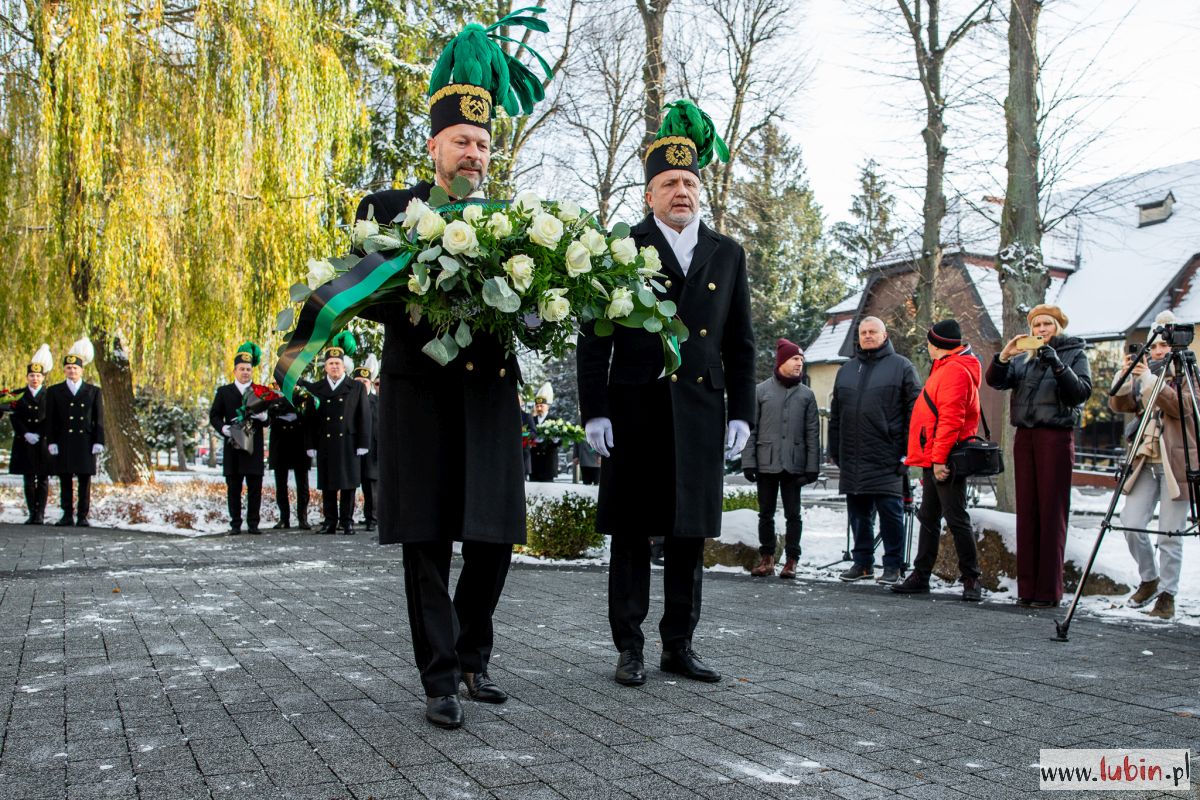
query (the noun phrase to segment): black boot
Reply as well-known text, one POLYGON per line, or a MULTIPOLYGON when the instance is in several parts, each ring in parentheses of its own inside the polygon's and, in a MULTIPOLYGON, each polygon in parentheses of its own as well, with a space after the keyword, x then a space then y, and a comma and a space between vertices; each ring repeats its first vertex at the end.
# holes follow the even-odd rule
POLYGON ((436 697, 427 697, 426 717, 429 722, 438 727, 449 729, 461 727, 464 717, 462 706, 456 694, 436 697))

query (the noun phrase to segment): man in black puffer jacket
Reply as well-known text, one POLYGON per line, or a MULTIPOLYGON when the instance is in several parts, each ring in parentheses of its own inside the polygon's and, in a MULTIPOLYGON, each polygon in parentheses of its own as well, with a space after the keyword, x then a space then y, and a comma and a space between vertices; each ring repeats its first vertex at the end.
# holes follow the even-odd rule
POLYGON ((897 583, 903 563, 903 492, 908 425, 914 403, 922 387, 912 362, 894 351, 883 322, 875 317, 865 317, 859 324, 855 356, 838 370, 832 394, 828 430, 828 456, 840 469, 839 491, 846 494, 849 521, 854 537, 853 566, 838 576, 846 582, 874 577, 874 512, 878 512, 884 548, 883 571, 878 583, 897 583))

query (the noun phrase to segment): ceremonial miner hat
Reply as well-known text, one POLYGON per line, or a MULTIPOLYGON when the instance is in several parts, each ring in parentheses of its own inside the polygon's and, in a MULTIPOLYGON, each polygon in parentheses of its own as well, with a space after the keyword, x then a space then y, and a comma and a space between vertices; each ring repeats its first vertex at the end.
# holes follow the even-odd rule
POLYGON ((666 105, 664 118, 654 141, 648 148, 644 159, 645 177, 647 185, 659 173, 670 170, 683 169, 699 175, 699 171, 709 164, 715 155, 721 162, 729 162, 729 152, 725 143, 717 134, 713 121, 706 113, 689 100, 682 99, 666 105))
POLYGON ((359 378, 372 380, 378 369, 379 362, 374 354, 368 354, 364 360, 363 364, 353 369, 352 374, 354 378, 359 378))
POLYGON ((334 336, 323 352, 323 358, 327 360, 333 358, 341 359, 344 363, 347 356, 351 356, 356 352, 357 346, 354 336, 350 331, 344 331, 334 336))
POLYGON ((31 374, 35 373, 44 375, 50 371, 52 367, 52 356, 47 344, 43 343, 33 356, 27 366, 27 374, 31 374))
POLYGON ((63 366, 74 365, 83 367, 90 363, 94 358, 94 347, 86 335, 75 342, 63 359, 63 366))
POLYGON ((545 12, 544 8, 531 6, 515 10, 486 28, 477 23, 470 23, 446 45, 434 66, 428 90, 432 137, 453 124, 470 124, 490 131, 496 105, 503 107, 509 116, 531 113, 535 103, 545 98, 542 81, 513 55, 506 53, 499 42, 514 43, 516 52, 527 51, 538 61, 548 79, 552 77, 552 71, 544 59, 527 45, 499 33, 500 29, 522 27, 532 31, 548 32, 548 25, 534 15, 545 12))
POLYGON ((554 402, 554 396, 553 388, 549 382, 545 382, 539 389, 535 396, 535 403, 544 403, 548 405, 554 402))
POLYGON ((261 348, 252 342, 247 341, 240 345, 235 353, 233 361, 234 365, 246 363, 256 367, 260 362, 262 353, 261 348))

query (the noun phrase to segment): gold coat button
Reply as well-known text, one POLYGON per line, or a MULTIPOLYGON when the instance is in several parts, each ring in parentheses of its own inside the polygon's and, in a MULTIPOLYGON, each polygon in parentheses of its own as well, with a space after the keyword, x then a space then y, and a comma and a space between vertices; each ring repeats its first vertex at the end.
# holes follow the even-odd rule
POLYGON ((706 337, 708 334, 707 329, 700 329, 699 333, 701 337, 706 337))
POLYGON ((339 420, 344 420, 344 416, 339 416, 339 420))
POLYGON ((473 362, 467 361, 464 366, 467 371, 473 371, 474 367, 474 366, 473 362))
POLYGON ((672 280, 668 279, 664 281, 664 285, 669 288, 672 286, 672 280))
POLYGON ((674 374, 673 373, 670 377, 670 378, 672 382, 677 382, 678 380, 678 375, 674 374))
POLYGON ((715 283, 710 282, 708 285, 708 289, 711 291, 715 291, 716 287, 715 283))
POLYGON ((704 376, 698 376, 696 380, 697 383, 703 383, 704 378, 702 377, 704 376))
POLYGON ((506 369, 504 368, 500 368, 499 371, 499 377, 505 377, 506 375, 506 369))

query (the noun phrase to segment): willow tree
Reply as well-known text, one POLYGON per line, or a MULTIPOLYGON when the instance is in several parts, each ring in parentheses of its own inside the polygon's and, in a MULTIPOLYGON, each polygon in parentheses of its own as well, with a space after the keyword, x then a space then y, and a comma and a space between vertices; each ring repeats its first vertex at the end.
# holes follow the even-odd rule
POLYGON ((23 8, 9 0, 0 28, 0 58, 4 59, 5 90, 0 111, 0 245, 12 279, 0 283, 0 302, 10 334, 0 344, 10 379, 43 338, 61 353, 75 337, 86 332, 97 346, 95 372, 105 392, 105 423, 110 436, 108 471, 120 483, 148 475, 146 451, 133 409, 133 384, 145 382, 175 396, 207 390, 227 372, 229 353, 242 337, 265 341, 281 299, 309 256, 338 247, 336 227, 352 207, 343 176, 363 170, 366 117, 352 75, 339 55, 338 6, 327 3, 320 12, 307 0, 25 0, 23 8))

